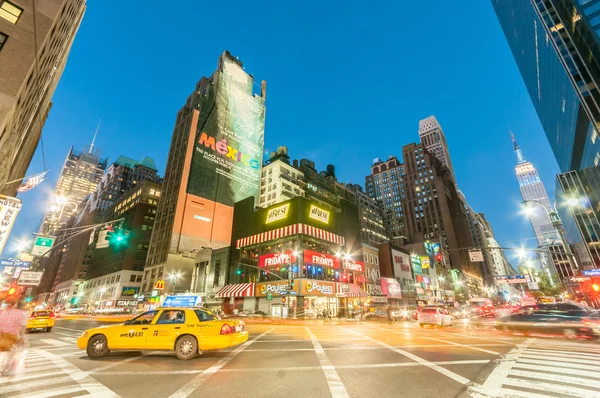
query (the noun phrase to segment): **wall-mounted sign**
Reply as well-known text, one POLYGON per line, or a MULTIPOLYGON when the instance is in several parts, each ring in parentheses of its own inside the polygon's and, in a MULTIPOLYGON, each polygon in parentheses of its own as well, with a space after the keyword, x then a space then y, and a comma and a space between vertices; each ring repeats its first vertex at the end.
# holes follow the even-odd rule
POLYGON ((121 296, 133 296, 137 294, 139 290, 139 287, 123 287, 122 290, 121 296))
POLYGON ((583 282, 587 282, 591 281, 591 279, 590 277, 582 276, 573 276, 575 277, 570 277, 570 281, 573 282, 581 283, 583 282))
POLYGON ((137 300, 117 300, 117 307, 133 307, 137 306, 138 302, 137 300))
POLYGON ((418 255, 412 255, 411 258, 411 262, 413 270, 416 273, 422 273, 422 270, 421 261, 418 255))
POLYGON ((330 212, 322 209, 314 205, 311 205, 310 208, 309 217, 316 220, 326 224, 329 224, 330 214, 330 212))
POLYGON ((528 283, 528 279, 523 275, 513 275, 511 276, 502 275, 498 276, 495 276, 495 282, 498 284, 502 283, 515 284, 524 284, 528 283))
POLYGON ((340 268, 340 261, 338 257, 309 250, 304 249, 304 263, 316 266, 322 266, 334 268, 340 268))
POLYGON ((420 261, 422 269, 425 269, 430 267, 430 258, 427 256, 420 256, 420 261))
POLYGON ((283 253, 275 253, 265 254, 259 257, 259 267, 268 267, 273 266, 284 265, 295 264, 296 258, 292 251, 287 251, 283 253))
POLYGON ((154 286, 154 289, 161 290, 163 290, 165 286, 164 280, 157 280, 154 286))
POLYGON ((334 282, 330 282, 310 280, 302 280, 302 285, 301 294, 307 295, 328 296, 334 297, 336 291, 334 282))
POLYGON ((587 270, 582 270, 582 274, 585 276, 600 276, 600 269, 591 269, 587 270))
POLYGON ((267 217, 265 223, 268 224, 275 221, 280 220, 287 218, 289 210, 290 204, 288 203, 271 209, 267 212, 267 217))
POLYGON ((282 281, 262 282, 256 283, 255 288, 255 292, 256 296, 261 297, 266 297, 270 292, 271 296, 276 295, 287 294, 288 290, 288 283, 286 279, 282 281))
POLYGON ((42 272, 21 271, 19 276, 18 283, 19 285, 36 286, 40 283, 42 278, 43 272, 42 272))
POLYGON ((22 203, 20 199, 3 195, 0 195, 0 253, 2 253, 3 249, 19 211, 21 209, 22 203))
POLYGON ((381 277, 381 283, 382 293, 389 298, 398 298, 398 299, 402 298, 401 287, 399 283, 395 279, 391 278, 387 278, 381 277))
POLYGON ((363 262, 356 261, 350 260, 345 260, 344 262, 344 266, 347 271, 364 272, 365 272, 365 266, 363 262))
POLYGON ((473 262, 483 262, 484 260, 483 254, 481 250, 470 250, 469 253, 470 261, 473 262))

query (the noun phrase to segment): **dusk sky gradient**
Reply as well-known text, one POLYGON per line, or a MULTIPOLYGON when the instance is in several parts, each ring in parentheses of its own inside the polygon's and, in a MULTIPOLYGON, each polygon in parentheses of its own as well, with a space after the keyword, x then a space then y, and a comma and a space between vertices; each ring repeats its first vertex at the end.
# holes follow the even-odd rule
MULTIPOLYGON (((514 169, 516 161, 509 132, 510 125, 526 157, 537 168, 552 198, 558 167, 489 0, 457 2, 441 0, 422 2, 307 1, 303 2, 247 1, 212 2, 182 1, 165 6, 165 1, 120 1, 118 9, 110 2, 90 1, 60 83, 53 98, 53 106, 43 132, 47 168, 51 170, 48 180, 35 190, 19 195, 24 204, 2 257, 14 253, 15 241, 37 231, 66 155, 72 144, 78 149, 90 142, 99 119, 103 120, 96 143, 111 162, 123 155, 137 159, 152 156, 163 176, 177 112, 202 76, 214 72, 219 55, 226 49, 241 60, 260 86, 261 79, 267 80, 265 151, 286 145, 292 158, 308 158, 315 161, 319 170, 334 163, 339 181, 363 184, 374 158, 400 157, 403 145, 418 141, 418 120, 435 114, 446 135, 459 187, 474 210, 486 214, 502 246, 536 245, 531 224, 519 213, 520 193, 514 169)), ((39 146, 28 173, 43 171, 41 146, 39 146)))

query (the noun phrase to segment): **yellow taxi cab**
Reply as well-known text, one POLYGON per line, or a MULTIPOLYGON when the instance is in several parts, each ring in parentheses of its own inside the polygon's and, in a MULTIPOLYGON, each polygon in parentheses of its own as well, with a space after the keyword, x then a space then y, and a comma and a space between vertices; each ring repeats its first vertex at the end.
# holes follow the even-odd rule
POLYGON ((45 329, 46 332, 50 332, 55 322, 55 316, 53 312, 48 310, 38 310, 31 312, 27 320, 26 327, 26 331, 28 332, 35 329, 45 329))
POLYGON ((190 360, 203 351, 214 350, 240 345, 248 340, 248 332, 244 330, 244 322, 237 320, 222 320, 217 314, 202 308, 174 307, 159 308, 145 312, 121 324, 104 326, 87 330, 78 338, 77 344, 80 349, 85 349, 88 356, 92 358, 100 358, 105 356, 112 350, 160 350, 175 351, 177 358, 184 360, 190 360))

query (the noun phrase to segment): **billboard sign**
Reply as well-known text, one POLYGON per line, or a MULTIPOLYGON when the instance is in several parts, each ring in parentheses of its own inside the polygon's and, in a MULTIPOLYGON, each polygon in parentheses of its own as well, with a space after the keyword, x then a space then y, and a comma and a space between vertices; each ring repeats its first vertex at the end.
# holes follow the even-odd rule
POLYGON ((498 276, 495 276, 495 282, 498 284, 502 283, 515 284, 524 284, 528 283, 528 279, 523 275, 513 275, 511 276, 502 275, 498 276))
POLYGON ((326 254, 320 253, 304 249, 304 264, 308 264, 316 266, 323 266, 333 268, 340 268, 340 261, 338 257, 326 254))
POLYGON ((122 290, 121 296, 133 296, 137 294, 139 290, 139 287, 123 287, 122 290))
POLYGON ((420 261, 422 269, 425 269, 430 267, 430 260, 429 256, 420 256, 420 261))
POLYGON ((399 299, 402 298, 401 287, 397 280, 391 278, 387 278, 381 277, 381 283, 382 293, 389 298, 395 298, 399 299))
POLYGON ((176 295, 167 296, 164 301, 162 305, 164 307, 195 307, 201 303, 201 297, 198 295, 184 295, 180 296, 176 295))
POLYGON ((411 258, 411 264, 414 272, 417 273, 422 273, 421 259, 420 258, 418 255, 412 255, 411 258))
POLYGON ((393 268, 394 276, 401 279, 412 279, 412 275, 409 255, 400 251, 392 249, 391 251, 393 268))
POLYGON ((33 247, 31 253, 34 256, 41 256, 48 257, 50 253, 49 254, 49 250, 53 247, 56 237, 36 236, 33 247))
POLYGON ((229 206, 250 196, 259 197, 261 163, 263 156, 265 113, 264 99, 253 94, 254 78, 245 72, 239 62, 225 53, 220 59, 219 70, 213 74, 213 84, 207 87, 199 115, 198 126, 187 189, 190 194, 229 206))
POLYGON ((344 266, 347 271, 351 271, 364 273, 365 271, 365 266, 363 262, 350 260, 345 260, 344 262, 344 266))
POLYGON ((13 225, 15 221, 19 211, 21 209, 22 203, 20 199, 3 195, 0 195, 0 255, 3 250, 13 225))
POLYGON ((292 251, 287 251, 283 253, 273 253, 265 254, 259 257, 259 267, 263 268, 264 267, 277 266, 284 265, 295 264, 296 258, 292 251))
POLYGON ((18 283, 19 285, 36 286, 40 283, 42 278, 43 272, 22 271, 19 276, 18 283))

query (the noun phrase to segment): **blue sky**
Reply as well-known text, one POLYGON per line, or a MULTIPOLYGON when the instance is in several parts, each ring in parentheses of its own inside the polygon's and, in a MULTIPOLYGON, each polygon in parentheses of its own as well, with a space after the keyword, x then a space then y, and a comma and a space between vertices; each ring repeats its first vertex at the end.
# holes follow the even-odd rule
MULTIPOLYGON (((322 170, 329 162, 335 165, 339 181, 363 184, 374 158, 401 154, 402 145, 418 140, 418 120, 433 114, 438 118, 446 134, 459 187, 475 210, 486 214, 502 246, 518 246, 521 242, 533 244, 533 232, 528 221, 518 213, 520 194, 514 172, 515 160, 508 128, 514 131, 526 158, 534 163, 552 196, 558 167, 489 1, 450 2, 445 0, 400 2, 316 1, 295 2, 255 1, 213 2, 203 8, 203 2, 187 0, 165 8, 165 2, 152 0, 144 2, 120 2, 117 9, 109 2, 90 1, 64 73, 53 99, 54 103, 43 132, 47 168, 51 169, 48 180, 35 190, 20 195, 24 204, 4 253, 14 251, 14 242, 38 230, 46 203, 71 144, 78 148, 90 142, 99 119, 103 121, 96 143, 112 161, 122 154, 133 158, 154 157, 163 176, 175 116, 201 76, 213 73, 220 53, 226 49, 243 61, 246 69, 259 82, 267 79, 266 150, 286 144, 293 158, 309 157, 322 170)), ((40 146, 30 166, 30 174, 43 169, 40 146)))

